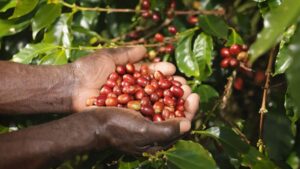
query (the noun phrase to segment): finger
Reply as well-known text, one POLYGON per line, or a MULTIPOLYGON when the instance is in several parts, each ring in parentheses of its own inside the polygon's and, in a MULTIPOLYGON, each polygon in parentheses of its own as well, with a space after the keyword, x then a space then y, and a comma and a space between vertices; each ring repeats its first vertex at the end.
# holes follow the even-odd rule
POLYGON ((187 85, 182 85, 181 88, 183 89, 184 93, 182 97, 183 99, 187 99, 187 98, 191 93, 192 92, 190 87, 187 85))
POLYGON ((185 115, 187 119, 192 120, 199 107, 200 98, 198 94, 193 93, 189 95, 186 100, 185 103, 184 108, 185 106, 185 115))
POLYGON ((187 81, 185 80, 186 79, 180 76, 174 76, 174 80, 179 81, 182 85, 186 85, 187 83, 187 81))
POLYGON ((157 142, 158 143, 162 143, 170 141, 184 133, 190 130, 191 126, 191 122, 188 120, 184 118, 178 119, 180 118, 176 119, 173 119, 161 122, 150 123, 150 125, 148 129, 149 137, 149 143, 153 143, 157 142))
POLYGON ((105 55, 113 59, 114 63, 117 65, 123 65, 127 63, 134 63, 140 61, 144 56, 146 52, 146 48, 142 46, 137 46, 135 47, 129 47, 117 48, 103 49, 98 51, 97 54, 100 55, 105 55))
POLYGON ((151 73, 154 73, 155 71, 159 71, 163 73, 164 75, 169 76, 167 75, 172 75, 176 72, 176 68, 172 63, 166 62, 160 62, 156 63, 149 63, 151 64, 143 63, 139 63, 135 65, 138 71, 140 69, 141 65, 146 64, 148 65, 151 73))

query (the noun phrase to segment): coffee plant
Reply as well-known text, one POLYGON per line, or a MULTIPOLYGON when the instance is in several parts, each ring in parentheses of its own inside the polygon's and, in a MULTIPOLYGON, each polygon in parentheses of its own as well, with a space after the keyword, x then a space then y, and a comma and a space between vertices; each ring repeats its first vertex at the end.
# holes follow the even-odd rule
MULTIPOLYGON (((193 91, 200 95, 200 108, 193 122, 192 130, 171 144, 164 150, 153 154, 145 153, 140 156, 124 154, 115 150, 106 150, 102 152, 91 152, 73 157, 56 168, 61 169, 90 168, 118 168, 122 169, 145 168, 212 169, 216 168, 229 169, 245 168, 258 169, 300 169, 300 112, 300 88, 300 76, 296 74, 300 69, 300 3, 296 0, 233 0, 229 1, 211 0, 86 0, 0 0, 0 59, 26 64, 45 65, 60 65, 69 63, 98 49, 144 45, 148 50, 143 62, 152 62, 169 61, 177 66, 177 74, 185 77, 193 91)), ((0 133, 9 132, 60 118, 64 115, 39 115, 17 116, 0 116, 0 133)), ((137 98, 143 94, 137 92, 127 96, 126 93, 120 98, 111 93, 111 100, 86 101, 90 104, 118 106, 118 103, 128 103, 133 94, 137 98)), ((155 110, 150 106, 146 112, 153 111, 162 112, 162 107, 158 101, 155 110)), ((146 88, 149 80, 141 79, 138 84, 146 88)), ((138 110, 136 102, 126 106, 138 110)), ((174 92, 181 98, 181 87, 174 92)), ((130 81, 134 75, 130 75, 126 81, 130 81)), ((115 81, 108 81, 108 85, 113 85, 115 81)), ((146 90, 153 94, 149 87, 146 90)))

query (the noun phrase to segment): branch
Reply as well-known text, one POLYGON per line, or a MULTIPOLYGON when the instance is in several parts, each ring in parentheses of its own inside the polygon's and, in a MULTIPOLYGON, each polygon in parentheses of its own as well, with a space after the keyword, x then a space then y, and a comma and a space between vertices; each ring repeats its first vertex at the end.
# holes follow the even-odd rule
POLYGON ((262 101, 260 110, 259 111, 260 116, 259 129, 259 138, 257 143, 257 147, 258 147, 260 152, 264 152, 264 148, 265 146, 263 140, 263 136, 264 118, 264 114, 268 112, 267 107, 266 109, 267 96, 270 86, 270 77, 272 72, 272 68, 273 62, 274 54, 276 47, 275 47, 271 50, 270 54, 266 71, 266 79, 263 91, 262 101))

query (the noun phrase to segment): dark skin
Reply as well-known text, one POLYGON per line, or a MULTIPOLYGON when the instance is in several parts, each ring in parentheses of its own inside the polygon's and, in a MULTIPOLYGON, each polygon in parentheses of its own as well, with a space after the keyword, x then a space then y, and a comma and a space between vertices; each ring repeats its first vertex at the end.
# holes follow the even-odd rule
MULTIPOLYGON (((45 168, 56 165, 75 155, 96 149, 101 150, 112 147, 127 153, 138 154, 143 152, 161 149, 165 145, 190 129, 190 123, 198 107, 199 101, 198 95, 192 94, 190 89, 182 77, 175 78, 183 83, 186 113, 186 118, 175 119, 157 123, 154 123, 146 119, 137 112, 128 109, 114 108, 107 108, 85 107, 85 101, 92 96, 97 96, 99 87, 104 84, 109 74, 114 71, 116 65, 130 63, 135 63, 142 59, 146 48, 140 47, 135 48, 122 48, 98 51, 73 63, 62 66, 33 66, 7 62, 0 62, 0 114, 25 114, 48 113, 72 113, 68 116, 58 120, 24 129, 14 132, 0 135, 0 169, 20 168, 29 169, 45 168)), ((168 75, 172 75, 175 71, 175 67, 168 63, 158 63, 149 65, 152 71, 159 70, 168 75)))

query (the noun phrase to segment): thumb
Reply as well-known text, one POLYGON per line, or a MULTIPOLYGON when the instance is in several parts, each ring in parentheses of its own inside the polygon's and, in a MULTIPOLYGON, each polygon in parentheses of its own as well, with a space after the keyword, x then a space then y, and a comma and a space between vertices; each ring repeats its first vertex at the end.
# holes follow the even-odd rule
POLYGON ((107 56, 113 60, 116 65, 123 65, 127 63, 133 63, 137 62, 143 58, 146 52, 146 48, 143 46, 136 46, 134 47, 127 47, 113 48, 103 49, 98 51, 97 54, 98 55, 103 55, 107 56))
POLYGON ((159 142, 161 143, 170 141, 176 138, 182 134, 190 130, 191 126, 191 122, 188 120, 184 118, 180 119, 173 119, 161 122, 152 123, 151 127, 149 127, 149 132, 151 136, 151 142, 159 142))

